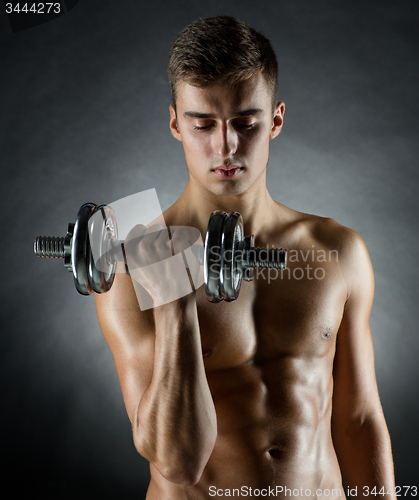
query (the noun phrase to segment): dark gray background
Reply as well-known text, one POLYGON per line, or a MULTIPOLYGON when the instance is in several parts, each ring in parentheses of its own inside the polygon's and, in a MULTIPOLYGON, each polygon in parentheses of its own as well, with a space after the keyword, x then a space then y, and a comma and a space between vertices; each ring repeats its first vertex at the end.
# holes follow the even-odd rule
POLYGON ((279 97, 287 104, 283 133, 272 144, 267 184, 274 198, 298 210, 331 217, 361 233, 369 249, 376 276, 376 295, 371 318, 379 389, 393 444, 397 485, 418 485, 419 415, 418 390, 418 224, 417 220, 418 54, 418 2, 401 0, 333 1, 196 0, 140 2, 133 0, 83 0, 65 16, 32 29, 12 34, 3 12, 0 16, 0 76, 2 257, 1 411, 2 487, 11 483, 16 491, 49 495, 53 498, 144 498, 148 479, 147 463, 135 452, 111 355, 97 324, 93 298, 79 296, 61 262, 38 260, 32 254, 33 239, 40 234, 65 235, 67 222, 73 222, 79 206, 85 202, 108 203, 145 189, 156 188, 163 210, 179 197, 187 178, 181 145, 170 136, 168 125, 170 97, 166 74, 167 54, 176 32, 198 17, 227 13, 250 23, 272 40, 280 64, 279 97))

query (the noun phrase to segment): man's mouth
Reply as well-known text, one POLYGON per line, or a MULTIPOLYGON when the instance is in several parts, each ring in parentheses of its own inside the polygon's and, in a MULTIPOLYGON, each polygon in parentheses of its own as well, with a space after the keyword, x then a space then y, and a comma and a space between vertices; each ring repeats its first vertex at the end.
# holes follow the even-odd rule
POLYGON ((222 178, 232 178, 238 175, 243 169, 240 165, 236 165, 233 164, 229 165, 223 165, 219 166, 214 169, 213 170, 216 175, 222 178))

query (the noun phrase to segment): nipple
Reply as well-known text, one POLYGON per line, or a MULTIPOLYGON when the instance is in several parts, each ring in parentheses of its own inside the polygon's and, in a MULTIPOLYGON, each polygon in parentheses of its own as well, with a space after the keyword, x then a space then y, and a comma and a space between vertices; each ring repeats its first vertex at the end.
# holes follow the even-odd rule
POLYGON ((331 328, 327 327, 325 327, 322 332, 322 338, 326 340, 330 340, 333 336, 333 332, 331 328))

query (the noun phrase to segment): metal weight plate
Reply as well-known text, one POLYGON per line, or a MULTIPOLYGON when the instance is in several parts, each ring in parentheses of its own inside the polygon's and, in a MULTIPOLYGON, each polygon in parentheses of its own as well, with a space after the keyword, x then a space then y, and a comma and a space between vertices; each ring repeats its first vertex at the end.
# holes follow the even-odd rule
POLYGON ((229 302, 236 300, 239 294, 243 272, 242 267, 243 252, 239 249, 244 239, 243 228, 243 220, 240 214, 236 212, 231 212, 225 220, 223 225, 221 242, 222 267, 220 276, 221 288, 221 293, 224 300, 229 302))
POLYGON ((88 280, 88 284, 92 291, 98 293, 102 293, 101 286, 101 273, 96 267, 94 262, 93 255, 90 248, 90 240, 87 243, 86 256, 87 254, 87 264, 88 274, 87 272, 88 280))
MULTIPOLYGON (((92 249, 92 241, 95 241, 93 236, 91 231, 92 227, 91 221, 102 221, 101 213, 97 213, 100 211, 100 207, 96 206, 93 211, 91 216, 88 222, 88 232, 86 244, 87 268, 88 272, 87 275, 88 279, 88 283, 90 287, 93 291, 97 293, 101 293, 101 272, 96 266, 94 260, 92 249), (94 217, 96 213, 98 216, 94 217)), ((98 237, 102 237, 99 233, 98 237)))
POLYGON ((221 289, 220 277, 222 260, 221 249, 221 239, 223 226, 224 222, 227 217, 226 213, 222 211, 216 211, 211 214, 208 225, 205 242, 204 261, 204 276, 205 290, 209 301, 214 302, 219 302, 223 300, 221 289))
POLYGON ((113 248, 117 241, 118 233, 116 218, 114 211, 109 206, 101 205, 95 211, 89 222, 89 230, 88 255, 89 259, 88 268, 88 277, 91 288, 97 293, 106 293, 111 287, 114 280, 117 262, 113 254, 113 248))
POLYGON ((77 291, 83 295, 87 295, 92 294, 94 290, 90 286, 88 277, 89 271, 89 255, 90 249, 88 249, 88 223, 89 219, 97 207, 97 205, 91 203, 87 203, 82 205, 78 212, 74 228, 73 237, 73 242, 71 250, 71 257, 74 280, 77 291))

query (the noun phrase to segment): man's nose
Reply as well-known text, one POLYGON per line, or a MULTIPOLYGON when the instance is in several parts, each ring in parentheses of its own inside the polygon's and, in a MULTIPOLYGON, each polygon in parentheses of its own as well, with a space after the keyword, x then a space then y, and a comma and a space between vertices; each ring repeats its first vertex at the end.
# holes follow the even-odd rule
POLYGON ((233 155, 237 152, 238 142, 238 137, 237 133, 231 125, 230 126, 226 123, 221 123, 217 129, 214 135, 214 150, 219 156, 223 158, 227 158, 233 155))

